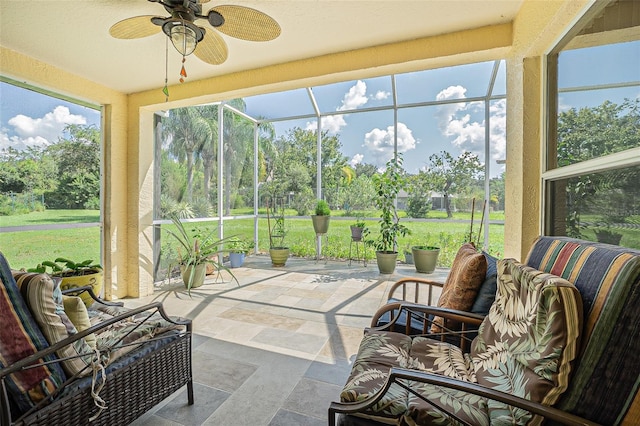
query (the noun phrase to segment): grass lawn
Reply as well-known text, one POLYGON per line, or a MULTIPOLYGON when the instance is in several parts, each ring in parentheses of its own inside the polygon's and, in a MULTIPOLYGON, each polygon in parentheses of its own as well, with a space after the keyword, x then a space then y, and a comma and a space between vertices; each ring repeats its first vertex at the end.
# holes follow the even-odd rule
MULTIPOLYGON (((53 260, 58 257, 65 257, 75 261, 90 259, 98 261, 100 257, 100 242, 99 227, 58 230, 28 231, 0 233, 0 249, 5 255, 13 268, 30 268, 45 260, 53 260)), ((440 214, 444 220, 426 221, 411 221, 405 218, 401 221, 411 230, 411 235, 399 239, 400 259, 404 260, 403 249, 416 245, 433 245, 441 247, 439 266, 450 266, 458 247, 468 238, 470 214, 455 213, 454 219, 467 222, 448 222, 444 212, 432 212, 440 214)), ((99 212, 94 210, 49 210, 21 215, 0 217, 0 227, 40 224, 99 222, 99 212)), ((313 258, 316 254, 316 240, 311 220, 307 217, 287 217, 285 221, 287 232, 284 244, 290 247, 292 255, 313 258)), ((354 219, 341 218, 339 214, 333 216, 327 235, 322 239, 323 249, 322 257, 347 259, 349 255, 350 231, 349 226, 354 223, 354 219)), ((253 239, 253 218, 224 221, 225 236, 240 235, 253 239)), ((489 252, 500 257, 503 251, 504 231, 503 225, 491 225, 489 252)), ((264 253, 268 252, 269 242, 266 218, 259 218, 259 238, 258 251, 264 253)), ((171 237, 162 231, 161 242, 164 257, 163 264, 167 264, 175 245, 171 237)), ((193 227, 214 229, 218 222, 195 222, 193 227)), ((377 220, 365 220, 374 238, 377 232, 377 220)), ((375 259, 374 249, 367 248, 366 253, 368 259, 375 259)), ((498 214, 494 219, 500 219, 502 214, 498 214)), ((481 218, 476 214, 476 223, 481 218)), ((163 224, 160 228, 171 227, 163 224)), ((474 228, 477 233, 478 223, 474 228)))
MULTIPOLYGON (((45 260, 54 260, 58 257, 65 257, 75 261, 90 259, 100 261, 100 228, 96 227, 55 230, 21 231, 0 233, 0 248, 13 268, 31 268, 45 260)), ((429 218, 435 220, 413 221, 404 217, 401 222, 411 230, 411 235, 399 239, 399 260, 404 260, 404 250, 414 245, 432 245, 440 247, 439 266, 450 266, 460 244, 468 239, 470 213, 455 212, 453 221, 446 220, 446 212, 429 212, 429 218)), ((0 216, 0 227, 20 226, 42 224, 99 222, 99 212, 95 210, 49 210, 13 216, 0 216)), ((316 254, 316 239, 310 217, 286 217, 285 222, 287 233, 284 242, 291 250, 292 255, 313 258, 316 254)), ((333 212, 328 234, 322 239, 323 249, 322 256, 334 259, 347 259, 349 255, 350 233, 349 227, 356 219, 342 217, 340 212, 333 212)), ((226 236, 240 235, 253 240, 254 219, 225 220, 224 231, 226 236)), ((488 252, 502 258, 504 247, 504 226, 500 224, 491 224, 488 252)), ((622 234, 621 245, 628 247, 640 247, 640 229, 632 228, 615 229, 622 234)), ((163 252, 162 268, 169 264, 175 245, 169 235, 161 231, 161 245, 163 252)), ((259 252, 268 253, 269 241, 266 217, 258 220, 259 226, 259 252)), ((215 229, 217 221, 193 223, 193 227, 215 229)), ((377 219, 370 219, 365 221, 375 238, 377 231, 377 219)), ((583 229, 583 238, 592 240, 596 239, 592 229, 583 229)), ((501 220, 505 215, 501 212, 491 214, 491 220, 501 220)), ((367 247, 366 255, 371 261, 375 258, 374 250, 367 247)), ((474 231, 478 231, 480 216, 476 213, 474 231)), ((369 218, 375 217, 375 212, 363 212, 369 218)), ((295 215, 295 211, 286 211, 287 215, 295 215)), ((173 226, 163 224, 161 228, 173 226)))

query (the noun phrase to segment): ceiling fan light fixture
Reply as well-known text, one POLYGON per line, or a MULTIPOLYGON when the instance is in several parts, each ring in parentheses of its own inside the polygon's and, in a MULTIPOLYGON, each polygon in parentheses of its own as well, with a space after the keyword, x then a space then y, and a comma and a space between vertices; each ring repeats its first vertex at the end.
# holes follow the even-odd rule
POLYGON ((186 21, 170 20, 163 25, 163 30, 170 38, 173 45, 180 54, 184 56, 187 56, 193 53, 196 47, 198 42, 202 40, 204 36, 203 31, 192 23, 186 21))

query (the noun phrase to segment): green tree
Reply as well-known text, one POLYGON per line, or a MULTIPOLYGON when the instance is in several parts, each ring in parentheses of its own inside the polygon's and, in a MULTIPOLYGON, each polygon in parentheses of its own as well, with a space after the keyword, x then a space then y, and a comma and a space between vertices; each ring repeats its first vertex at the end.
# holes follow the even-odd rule
POLYGON ((408 216, 414 218, 426 218, 431 207, 432 203, 431 196, 432 198, 432 192, 427 185, 424 185, 419 175, 407 176, 407 191, 408 195, 406 211, 408 216))
POLYGON ((163 121, 164 132, 169 144, 169 151, 177 160, 186 164, 187 180, 186 198, 189 203, 193 200, 193 178, 194 168, 197 162, 204 143, 212 138, 210 125, 200 112, 197 107, 188 107, 169 110, 169 117, 163 121))
POLYGON ((344 187, 342 193, 341 204, 345 210, 348 215, 355 210, 365 210, 373 206, 373 201, 375 194, 375 192, 371 178, 365 175, 359 175, 349 184, 344 187))
MULTIPOLYGON (((274 143, 277 154, 272 157, 272 167, 269 178, 281 180, 283 192, 296 192, 303 184, 309 188, 317 188, 317 136, 314 130, 304 130, 297 127, 290 130, 284 135, 277 139, 274 143), (299 180, 305 178, 305 183, 299 180)), ((343 169, 347 164, 347 158, 340 153, 341 144, 337 136, 331 136, 324 130, 321 134, 322 181, 326 199, 332 207, 336 205, 336 195, 344 174, 343 169)))
POLYGON ((489 202, 491 207, 495 210, 504 211, 505 207, 505 174, 503 171, 499 176, 490 179, 490 198, 489 202))
POLYGON ((49 207, 60 208, 86 208, 95 209, 99 208, 100 190, 100 131, 95 125, 68 125, 65 129, 66 138, 62 138, 56 143, 51 145, 46 149, 46 153, 56 165, 58 170, 58 184, 55 190, 45 193, 45 198, 49 207))
POLYGON ((639 138, 640 130, 640 98, 626 100, 619 105, 607 100, 600 105, 595 107, 574 108, 561 112, 558 117, 557 146, 558 166, 564 166, 628 149, 640 146, 639 138))
MULTIPOLYGON (((640 146, 640 99, 627 99, 619 105, 607 100, 595 107, 572 108, 559 114, 557 132, 557 150, 558 166, 565 166, 640 146)), ((584 174, 567 180, 565 190, 555 196, 565 197, 566 211, 566 235, 584 239, 582 231, 588 224, 582 222, 581 216, 589 213, 602 223, 593 223, 594 227, 602 226, 609 228, 612 224, 623 221, 634 209, 638 202, 638 183, 639 179, 637 168, 631 168, 598 173, 584 174)))
POLYGON ((429 158, 429 164, 426 171, 421 171, 419 178, 430 188, 434 191, 441 193, 443 196, 448 219, 452 217, 451 205, 451 195, 462 195, 471 192, 473 186, 481 176, 483 171, 483 167, 479 160, 478 156, 466 151, 456 158, 446 151, 442 151, 437 154, 432 154, 429 158))
POLYGON ((50 156, 46 154, 45 149, 41 147, 30 147, 25 150, 21 151, 11 148, 6 149, 0 153, 0 192, 12 192, 16 193, 29 192, 35 195, 41 195, 56 188, 58 183, 57 174, 58 169, 56 164, 50 156))

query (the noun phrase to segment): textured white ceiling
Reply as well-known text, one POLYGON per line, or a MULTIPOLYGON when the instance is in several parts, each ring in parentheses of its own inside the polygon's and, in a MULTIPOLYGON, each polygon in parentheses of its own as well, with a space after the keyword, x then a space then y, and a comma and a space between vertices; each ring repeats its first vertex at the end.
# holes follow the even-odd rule
MULTIPOLYGON (((524 0, 400 0, 390 1, 350 0, 234 1, 218 3, 213 0, 202 5, 204 14, 215 5, 235 4, 260 10, 275 19, 283 29, 279 38, 268 42, 249 42, 222 35, 228 46, 230 56, 223 65, 208 65, 192 55, 187 60, 188 81, 332 53, 512 21, 524 0)), ((116 22, 137 15, 168 16, 162 5, 144 0, 0 0, 0 45, 122 92, 131 93, 162 86, 165 76, 165 36, 161 33, 143 39, 121 40, 112 38, 107 30, 116 22)), ((169 84, 178 83, 181 57, 169 43, 169 84)), ((198 25, 208 28, 207 21, 199 20, 198 25)))

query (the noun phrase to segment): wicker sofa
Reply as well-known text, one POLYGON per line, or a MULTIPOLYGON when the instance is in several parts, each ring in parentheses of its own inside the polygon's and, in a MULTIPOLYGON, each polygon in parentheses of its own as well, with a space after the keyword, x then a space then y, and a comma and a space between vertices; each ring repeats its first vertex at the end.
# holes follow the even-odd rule
POLYGON ((130 423, 186 384, 188 405, 194 403, 191 358, 191 321, 167 316, 159 302, 133 309, 99 300, 88 286, 63 293, 54 279, 45 274, 31 274, 12 270, 0 252, 0 316, 3 322, 0 332, 0 425, 124 425, 130 423), (77 294, 87 291, 95 301, 88 309, 77 294))
MULTIPOLYGON (((465 322, 465 313, 421 304, 401 303, 389 324, 367 329, 339 402, 332 403, 329 409, 329 425, 354 425, 407 424, 417 425, 440 424, 535 424, 542 418, 561 424, 638 424, 640 420, 640 345, 640 251, 609 245, 561 237, 540 237, 533 243, 524 265, 512 259, 501 260, 498 265, 498 294, 489 314, 483 321, 468 351, 443 341, 442 334, 414 332, 415 327, 408 327, 401 333, 393 330, 394 319, 399 318, 398 309, 408 318, 449 317, 457 322, 465 322)), ((478 320, 477 316, 470 316, 470 329, 478 320)))

